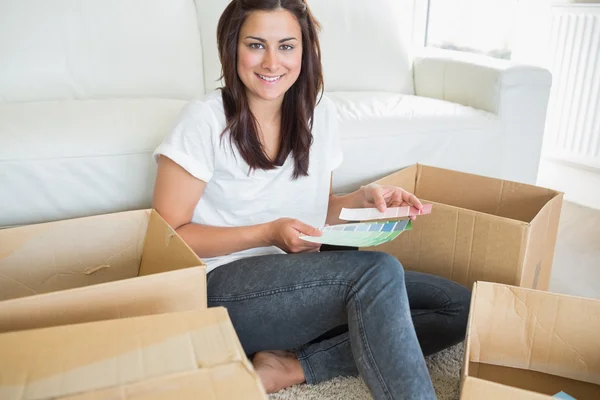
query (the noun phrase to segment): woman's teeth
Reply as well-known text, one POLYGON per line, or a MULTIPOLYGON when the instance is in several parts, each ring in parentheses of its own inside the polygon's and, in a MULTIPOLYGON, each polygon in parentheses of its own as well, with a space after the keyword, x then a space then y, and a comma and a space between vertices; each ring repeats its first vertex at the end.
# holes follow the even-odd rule
POLYGON ((269 77, 258 74, 257 75, 263 80, 269 82, 274 82, 279 80, 282 76, 282 75, 274 77, 269 77))

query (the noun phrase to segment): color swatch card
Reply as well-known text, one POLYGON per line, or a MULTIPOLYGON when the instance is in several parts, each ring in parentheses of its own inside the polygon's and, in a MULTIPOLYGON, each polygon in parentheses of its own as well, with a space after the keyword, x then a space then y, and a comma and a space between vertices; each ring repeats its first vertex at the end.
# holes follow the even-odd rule
POLYGON ((385 212, 381 212, 376 208, 356 208, 352 209, 342 208, 339 219, 350 221, 358 221, 382 219, 398 218, 422 215, 431 213, 432 208, 432 204, 424 204, 421 210, 411 206, 395 207, 387 208, 385 212))
POLYGON ((566 400, 576 400, 575 398, 562 391, 552 396, 555 398, 566 400))
POLYGON ((412 229, 412 224, 410 220, 401 220, 399 221, 390 221, 348 224, 344 224, 329 226, 321 229, 323 235, 318 237, 312 236, 300 236, 301 239, 312 242, 317 243, 336 245, 342 246, 363 247, 376 246, 390 241, 396 238, 404 231, 412 229))

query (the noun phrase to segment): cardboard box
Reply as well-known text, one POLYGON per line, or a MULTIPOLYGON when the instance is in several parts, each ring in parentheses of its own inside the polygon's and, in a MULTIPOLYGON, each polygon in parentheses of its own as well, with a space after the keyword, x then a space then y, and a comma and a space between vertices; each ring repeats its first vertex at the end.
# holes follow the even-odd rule
POLYGON ((207 309, 95 322, 0 334, 0 352, 2 359, 0 366, 0 398, 4 400, 51 399, 89 400, 110 399, 217 399, 231 400, 242 399, 266 399, 266 394, 240 344, 225 308, 219 307, 207 309))
POLYGON ((373 248, 363 248, 362 250, 384 251, 397 257, 407 270, 415 270, 449 278, 470 288, 477 281, 488 281, 544 290, 548 288, 562 204, 563 194, 549 189, 417 164, 378 180, 378 184, 399 186, 414 194, 424 202, 433 204, 432 214, 417 218, 411 230, 403 233, 395 240, 373 248))
POLYGON ((0 332, 168 312, 206 308, 206 276, 204 264, 164 220, 155 211, 141 210, 0 230, 0 301, 0 319, 0 332))
POLYGON ((26 297, 0 302, 0 333, 14 331, 129 317, 206 308, 206 274, 204 268, 194 267, 185 269, 85 287, 26 297))
POLYGON ((600 301, 486 282, 477 282, 474 287, 465 348, 465 357, 462 374, 461 400, 498 399, 522 399, 532 400, 551 399, 554 394, 562 391, 579 400, 600 398, 600 301))

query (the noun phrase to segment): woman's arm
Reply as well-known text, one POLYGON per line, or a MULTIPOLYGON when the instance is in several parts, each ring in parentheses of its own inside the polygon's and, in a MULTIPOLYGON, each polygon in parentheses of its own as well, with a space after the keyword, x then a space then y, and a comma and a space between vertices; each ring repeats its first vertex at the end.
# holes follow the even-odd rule
POLYGON ((330 190, 328 207, 326 220, 326 224, 331 225, 346 223, 347 221, 338 219, 342 208, 359 208, 364 207, 364 198, 363 187, 356 191, 348 194, 339 196, 332 193, 332 182, 330 185, 330 190))
POLYGON ((320 245, 299 239, 300 234, 319 235, 318 229, 308 226, 300 221, 288 218, 283 218, 267 223, 241 227, 216 227, 191 223, 194 210, 203 193, 206 186, 205 182, 194 177, 172 160, 164 156, 160 156, 158 163, 158 169, 153 198, 153 207, 196 253, 201 258, 215 257, 253 248, 274 245, 290 252, 315 251, 320 245))
POLYGON ((187 223, 179 227, 176 231, 189 246, 202 258, 214 257, 229 254, 235 252, 257 247, 262 247, 271 245, 267 237, 268 224, 264 224, 240 227, 216 227, 191 223, 187 223))
POLYGON ((206 183, 194 177, 172 160, 164 156, 160 156, 158 163, 158 169, 153 198, 153 207, 165 220, 200 257, 214 257, 252 248, 270 245, 268 224, 264 224, 242 227, 215 227, 191 223, 193 212, 204 191, 206 183))

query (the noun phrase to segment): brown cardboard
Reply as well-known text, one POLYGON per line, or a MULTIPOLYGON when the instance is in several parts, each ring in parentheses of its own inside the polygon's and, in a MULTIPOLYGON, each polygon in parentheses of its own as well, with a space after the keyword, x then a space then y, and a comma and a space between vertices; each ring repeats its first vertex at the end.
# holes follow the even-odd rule
POLYGON ((56 325, 202 308, 206 308, 206 287, 205 266, 197 256, 154 210, 141 210, 0 230, 0 298, 0 319, 0 331, 38 328, 56 325), (166 272, 187 268, 191 271, 166 272))
POLYGON ((166 273, 161 273, 130 279, 44 294, 24 297, 0 302, 0 333, 5 332, 112 319, 206 308, 206 295, 205 286, 206 276, 204 268, 194 267, 166 273))
POLYGON ((204 265, 195 253, 187 244, 166 222, 154 209, 149 220, 149 226, 146 234, 144 248, 139 265, 139 275, 146 275, 175 270, 192 266, 204 265))
POLYGON ((461 399, 478 400, 482 399, 489 400, 547 400, 549 396, 537 393, 499 384, 470 377, 466 377, 462 384, 461 399))
POLYGON ((378 180, 378 184, 400 186, 413 193, 424 202, 433 204, 432 214, 416 218, 412 230, 404 232, 395 240, 376 247, 362 249, 388 252, 400 260, 406 269, 430 273, 449 278, 470 288, 477 281, 490 281, 544 290, 548 288, 562 202, 563 194, 549 189, 417 164, 378 180))
POLYGON ((264 399, 261 389, 257 387, 256 374, 243 363, 230 363, 222 365, 144 381, 115 388, 84 393, 79 395, 64 397, 63 400, 136 400, 140 399, 147 400, 199 399, 208 400, 264 399))
POLYGON ((600 398, 600 342, 597 337, 600 330, 600 301, 487 282, 477 282, 474 287, 466 340, 461 399, 466 400, 485 398, 549 399, 556 393, 563 391, 579 400, 600 398))
POLYGON ((157 399, 161 398, 194 399, 265 399, 266 395, 258 377, 247 359, 224 307, 104 321, 0 334, 0 353, 3 361, 0 365, 0 399, 10 400, 67 398, 74 399, 157 399))

